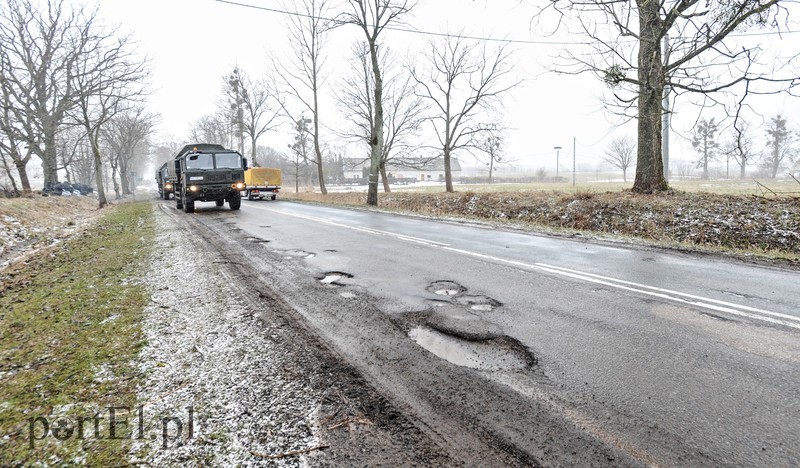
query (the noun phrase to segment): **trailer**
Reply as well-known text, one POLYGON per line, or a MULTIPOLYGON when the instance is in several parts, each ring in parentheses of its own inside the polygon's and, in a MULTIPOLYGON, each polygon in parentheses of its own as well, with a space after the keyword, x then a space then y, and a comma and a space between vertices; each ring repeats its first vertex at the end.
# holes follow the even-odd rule
POLYGON ((277 168, 270 168, 254 167, 246 170, 244 174, 245 188, 243 192, 245 197, 249 200, 269 198, 275 200, 280 190, 282 179, 281 170, 277 168))

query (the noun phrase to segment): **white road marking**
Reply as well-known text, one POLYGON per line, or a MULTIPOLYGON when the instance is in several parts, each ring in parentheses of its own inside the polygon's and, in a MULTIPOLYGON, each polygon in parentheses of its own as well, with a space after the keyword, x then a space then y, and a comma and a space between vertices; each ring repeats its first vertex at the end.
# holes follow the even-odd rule
MULTIPOLYGON (((332 221, 327 219, 287 212, 282 210, 268 209, 270 211, 307 220, 371 234, 387 236, 415 243, 437 248, 487 261, 505 264, 528 270, 536 270, 580 280, 645 295, 728 314, 780 325, 800 330, 800 317, 785 314, 676 291, 595 274, 542 263, 527 263, 456 248, 444 243, 391 232, 356 226, 352 226, 332 221)), ((259 209, 268 210, 264 207, 251 206, 259 209)))

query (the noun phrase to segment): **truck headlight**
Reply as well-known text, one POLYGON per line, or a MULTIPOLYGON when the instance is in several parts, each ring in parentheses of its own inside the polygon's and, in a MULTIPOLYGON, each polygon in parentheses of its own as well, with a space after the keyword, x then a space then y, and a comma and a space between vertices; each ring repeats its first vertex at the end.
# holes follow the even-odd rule
POLYGON ((232 184, 232 187, 237 189, 241 190, 245 188, 245 184, 241 182, 236 182, 238 183, 232 184))
POLYGON ((191 192, 197 192, 199 189, 199 187, 195 185, 192 185, 188 187, 191 192))
POLYGON ((166 183, 168 184, 165 184, 164 188, 167 190, 171 190, 173 187, 171 183, 166 183))

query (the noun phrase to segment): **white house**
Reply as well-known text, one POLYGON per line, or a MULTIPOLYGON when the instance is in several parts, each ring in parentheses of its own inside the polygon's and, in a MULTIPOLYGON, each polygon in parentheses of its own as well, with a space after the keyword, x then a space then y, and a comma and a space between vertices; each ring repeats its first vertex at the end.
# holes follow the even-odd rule
MULTIPOLYGON (((417 158, 409 158, 393 161, 386 165, 387 176, 391 179, 402 180, 407 182, 418 181, 444 181, 444 161, 443 156, 435 159, 417 158)), ((354 180, 367 179, 370 165, 369 159, 357 158, 342 158, 343 172, 345 180, 354 180)), ((451 173, 454 179, 460 176, 461 166, 456 158, 451 157, 451 173)))

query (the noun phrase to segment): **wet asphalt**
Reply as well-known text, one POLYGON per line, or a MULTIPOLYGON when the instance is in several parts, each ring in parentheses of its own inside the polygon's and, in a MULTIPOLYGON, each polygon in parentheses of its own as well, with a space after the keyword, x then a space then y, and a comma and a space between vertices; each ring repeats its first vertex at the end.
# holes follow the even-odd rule
MULTIPOLYGON (((452 369, 460 378, 489 383, 498 390, 498 401, 527 401, 554 415, 585 438, 629 458, 625 463, 608 455, 607 464, 681 465, 792 466, 800 465, 800 321, 799 272, 708 256, 518 232, 467 224, 285 202, 245 202, 239 213, 200 204, 194 218, 207 225, 224 215, 227 228, 250 244, 244 249, 261 249, 285 273, 309 276, 324 289, 313 295, 318 303, 326 292, 336 298, 336 308, 349 299, 368 302, 406 335, 402 347, 414 347, 444 371, 436 377, 445 380, 452 369)), ((329 318, 316 320, 309 319, 346 358, 353 359, 369 381, 401 402, 425 399, 401 388, 402 375, 391 376, 391 351, 374 352, 366 360, 351 336, 341 336, 329 318)), ((526 416, 509 412, 499 404, 484 421, 477 412, 466 415, 498 428, 496 436, 541 464, 571 464, 582 459, 548 458, 548 453, 578 447, 563 440, 512 435, 503 426, 513 427, 526 416)), ((298 297, 303 291, 275 279, 275 288, 298 297)), ((302 297, 288 300, 299 308, 313 309, 302 297)), ((375 326, 373 340, 381 342, 381 327, 375 326)), ((432 420, 445 425, 446 411, 432 420)), ((398 350, 399 359, 413 359, 398 350)), ((257 274, 268 275, 269 265, 257 274)))

